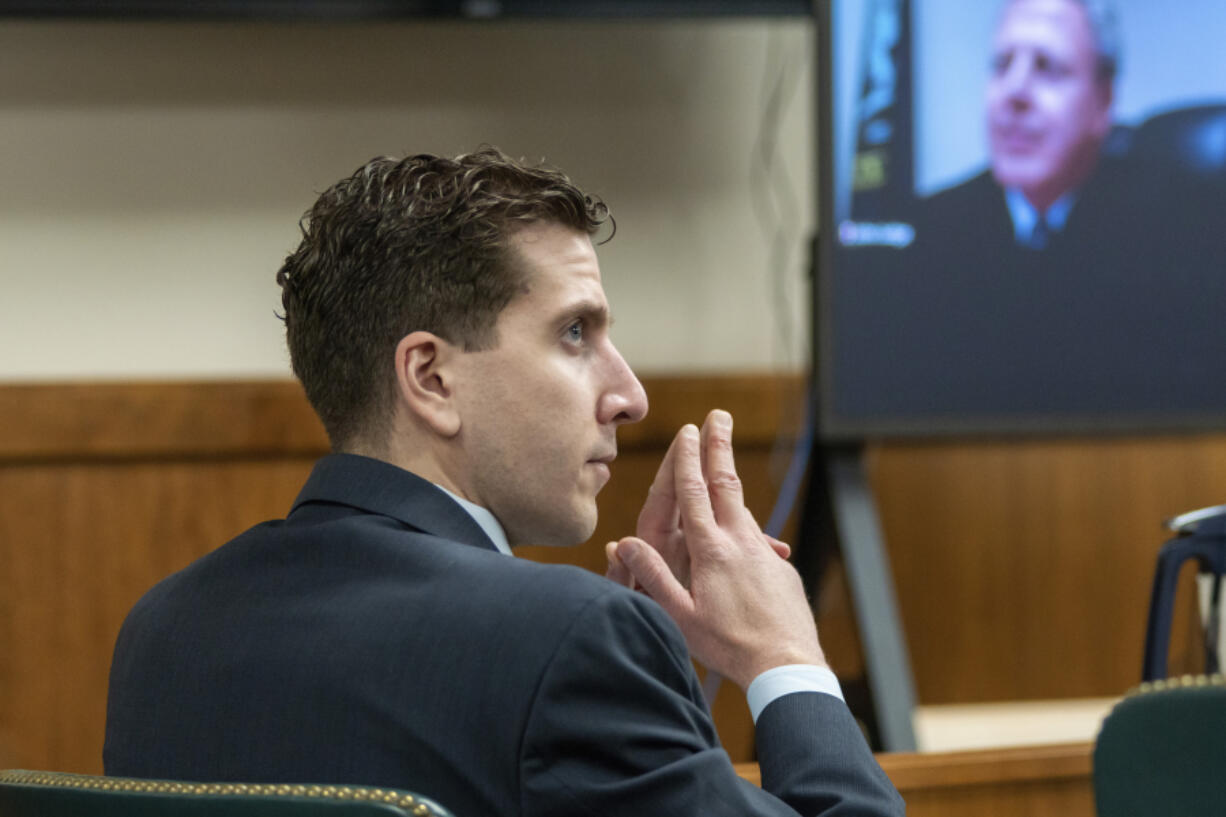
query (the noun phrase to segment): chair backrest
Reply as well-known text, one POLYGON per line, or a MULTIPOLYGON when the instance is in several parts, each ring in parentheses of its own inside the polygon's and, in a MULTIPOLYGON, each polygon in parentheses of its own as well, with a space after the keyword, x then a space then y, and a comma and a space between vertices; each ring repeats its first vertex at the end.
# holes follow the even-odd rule
MULTIPOLYGON (((1211 575, 1219 583, 1226 574, 1226 514, 1219 513, 1201 521, 1191 532, 1183 533, 1165 543, 1159 551, 1151 596, 1141 677, 1145 683, 1166 679, 1170 636, 1179 577, 1185 562, 1196 561, 1199 573, 1211 575)), ((1204 647, 1206 672, 1218 672, 1220 667, 1216 629, 1217 602, 1212 600, 1204 647)))
POLYGON ((1195 107, 1181 108, 1153 116, 1137 127, 1131 142, 1131 149, 1135 155, 1162 161, 1176 169, 1226 177, 1226 105, 1214 104, 1195 107))
POLYGON ((4 817, 213 817, 452 817, 451 813, 435 802, 407 791, 358 786, 271 784, 207 783, 150 780, 22 770, 0 771, 0 814, 4 817))
POLYGON ((1155 817, 1161 814, 1181 817, 1219 817, 1226 814, 1226 785, 1223 781, 1223 771, 1226 767, 1226 678, 1201 675, 1143 684, 1115 707, 1104 722, 1095 746, 1093 777, 1098 817, 1155 817))

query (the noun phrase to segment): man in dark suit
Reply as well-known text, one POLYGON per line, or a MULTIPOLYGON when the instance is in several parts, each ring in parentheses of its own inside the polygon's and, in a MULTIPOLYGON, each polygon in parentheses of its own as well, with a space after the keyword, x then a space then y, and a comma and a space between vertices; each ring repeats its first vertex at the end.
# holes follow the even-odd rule
POLYGON ((609 478, 618 425, 638 421, 647 410, 645 393, 609 338, 610 317, 591 240, 608 211, 554 170, 528 167, 487 149, 454 160, 428 156, 374 160, 324 193, 304 220, 304 239, 279 272, 292 363, 337 452, 319 462, 286 519, 259 525, 151 589, 126 619, 113 658, 104 761, 108 774, 200 780, 329 782, 404 787, 437 799, 460 815, 901 815, 902 800, 877 766, 826 666, 810 610, 784 545, 765 537, 744 506, 731 454, 731 416, 714 411, 701 428, 682 427, 662 463, 634 535, 608 545, 609 577, 514 559, 509 546, 528 543, 570 545, 592 536, 596 495, 609 478), (756 721, 763 790, 741 781, 721 750, 689 656, 745 688, 756 721))
POLYGON ((1128 150, 1129 130, 1113 128, 1114 87, 1120 51, 1114 13, 1106 0, 1005 0, 994 38, 985 104, 990 166, 972 178, 914 203, 914 244, 905 252, 861 253, 853 290, 837 302, 841 323, 874 337, 855 346, 866 351, 854 364, 865 371, 894 375, 888 385, 871 376, 863 392, 841 397, 885 417, 925 414, 937 420, 970 414, 1001 418, 1061 415, 1073 420, 1116 410, 1159 417, 1172 406, 1220 405, 1222 380, 1201 367, 1221 355, 1200 353, 1207 343, 1217 343, 1223 280, 1220 230, 1207 230, 1215 210, 1209 184, 1128 150))
MULTIPOLYGON (((1045 247, 1051 235, 1062 230, 1072 211, 1079 208, 1078 191, 1094 176, 1102 149, 1112 127, 1112 108, 1119 44, 1112 12, 1103 0, 1007 0, 992 46, 992 68, 985 97, 991 181, 995 183, 994 211, 1006 206, 1016 243, 1038 250, 1045 247)), ((973 190, 987 187, 988 173, 967 184, 973 190)))

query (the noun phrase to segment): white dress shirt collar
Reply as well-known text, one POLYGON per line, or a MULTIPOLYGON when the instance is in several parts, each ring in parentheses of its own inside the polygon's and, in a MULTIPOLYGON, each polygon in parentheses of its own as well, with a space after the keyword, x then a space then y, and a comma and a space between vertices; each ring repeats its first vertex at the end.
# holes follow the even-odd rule
POLYGON ((494 515, 487 509, 459 496, 445 488, 435 485, 457 502, 474 520, 501 553, 512 555, 511 548, 504 530, 494 515))
MULTIPOLYGON (((1019 189, 1005 189, 1006 203, 1014 226, 1015 240, 1024 246, 1030 243, 1040 214, 1019 189)), ((1046 230, 1052 234, 1063 229, 1076 198, 1074 191, 1060 197, 1042 215, 1046 223, 1046 230)))

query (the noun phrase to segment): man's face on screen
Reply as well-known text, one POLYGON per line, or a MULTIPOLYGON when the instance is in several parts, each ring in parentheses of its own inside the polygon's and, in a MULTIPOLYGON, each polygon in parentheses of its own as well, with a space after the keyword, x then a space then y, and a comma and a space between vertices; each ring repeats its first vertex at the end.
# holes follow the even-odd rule
POLYGON ((1075 0, 1015 0, 1006 5, 994 41, 991 75, 987 92, 988 133, 993 175, 1002 186, 1020 189, 1037 209, 1044 210, 1055 200, 1084 181, 1094 167, 1100 147, 1111 125, 1111 90, 1109 81, 1098 77, 1094 37, 1084 10, 1075 0))

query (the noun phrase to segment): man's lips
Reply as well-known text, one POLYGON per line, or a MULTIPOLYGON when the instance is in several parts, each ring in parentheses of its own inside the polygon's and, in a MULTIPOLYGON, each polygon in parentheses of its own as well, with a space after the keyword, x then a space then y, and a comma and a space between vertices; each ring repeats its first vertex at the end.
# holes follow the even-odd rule
POLYGON ((1040 144, 1042 140, 1042 133, 1031 128, 1015 124, 1004 124, 993 126, 993 141, 995 147, 1008 153, 1024 154, 1034 151, 1040 144))
POLYGON ((593 466, 601 475, 604 481, 608 480, 611 474, 610 465, 616 457, 616 453, 613 453, 592 458, 587 461, 587 465, 593 466))
POLYGON ((617 452, 615 450, 610 452, 597 455, 589 458, 588 463, 602 463, 609 466, 617 457, 617 452))

